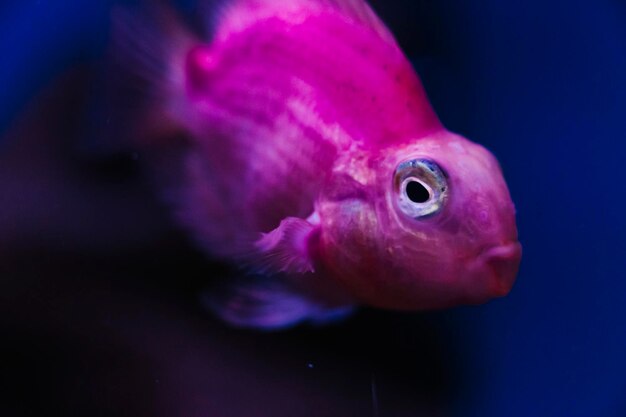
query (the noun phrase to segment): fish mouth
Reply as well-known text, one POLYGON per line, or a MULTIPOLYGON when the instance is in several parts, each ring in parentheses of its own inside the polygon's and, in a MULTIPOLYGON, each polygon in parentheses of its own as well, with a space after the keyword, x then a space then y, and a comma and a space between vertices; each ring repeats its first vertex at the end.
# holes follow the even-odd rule
POLYGON ((499 297, 503 296, 509 293, 516 279, 521 259, 522 252, 522 248, 520 243, 516 241, 492 246, 484 249, 472 263, 475 273, 478 273, 481 279, 485 279, 488 287, 488 292, 494 296, 499 297))

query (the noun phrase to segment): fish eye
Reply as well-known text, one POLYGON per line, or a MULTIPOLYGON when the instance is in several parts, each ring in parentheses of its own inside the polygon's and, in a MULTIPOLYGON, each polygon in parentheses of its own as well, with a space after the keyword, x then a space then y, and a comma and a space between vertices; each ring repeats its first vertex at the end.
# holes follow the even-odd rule
POLYGON ((423 218, 435 214, 441 210, 444 206, 448 196, 448 186, 445 173, 435 162, 428 159, 413 159, 402 163, 396 168, 394 179, 394 190, 396 195, 397 205, 404 214, 415 219, 423 218))
POLYGON ((410 178, 406 185, 406 193, 408 198, 413 202, 422 204, 427 202, 431 198, 431 194, 427 186, 420 181, 416 179, 410 178))

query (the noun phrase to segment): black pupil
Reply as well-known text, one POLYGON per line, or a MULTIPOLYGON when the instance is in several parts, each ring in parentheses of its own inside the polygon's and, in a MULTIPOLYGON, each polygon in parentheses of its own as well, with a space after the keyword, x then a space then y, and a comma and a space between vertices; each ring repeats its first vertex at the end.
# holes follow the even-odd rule
POLYGON ((417 181, 410 181, 406 187, 406 193, 408 197, 412 202, 417 203, 424 203, 428 201, 430 197, 430 193, 429 192, 424 185, 417 181))

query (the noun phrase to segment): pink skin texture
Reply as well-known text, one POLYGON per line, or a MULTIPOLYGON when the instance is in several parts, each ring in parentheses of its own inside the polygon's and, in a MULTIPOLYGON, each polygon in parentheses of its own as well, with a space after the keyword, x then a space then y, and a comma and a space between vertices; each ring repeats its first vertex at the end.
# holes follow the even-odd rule
POLYGON ((444 129, 432 109, 416 74, 385 26, 365 3, 359 0, 239 0, 206 13, 211 35, 199 36, 181 26, 169 11, 156 13, 152 25, 127 17, 120 19, 121 42, 129 55, 128 65, 151 85, 146 114, 137 130, 138 142, 154 156, 152 168, 162 180, 162 189, 177 218, 209 256, 244 266, 238 277, 224 277, 224 288, 205 297, 206 304, 225 320, 239 326, 273 329, 308 321, 321 323, 345 316, 352 305, 364 305, 401 310, 435 309, 482 302, 507 294, 514 283, 521 256, 515 221, 515 210, 497 160, 484 148, 444 129), (168 141, 166 131, 184 132, 185 141, 168 141), (408 183, 422 191, 422 196, 409 193, 408 183))

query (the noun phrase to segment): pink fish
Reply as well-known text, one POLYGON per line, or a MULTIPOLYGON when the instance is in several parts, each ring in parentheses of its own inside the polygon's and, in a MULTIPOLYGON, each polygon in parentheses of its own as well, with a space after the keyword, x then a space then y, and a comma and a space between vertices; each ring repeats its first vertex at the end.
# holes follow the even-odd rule
POLYGON ((244 327, 281 328, 305 321, 324 322, 346 315, 354 306, 363 305, 399 310, 437 309, 464 304, 476 304, 507 294, 513 285, 521 257, 513 204, 497 160, 484 148, 444 128, 431 107, 416 73, 383 23, 363 0, 235 0, 205 15, 209 34, 199 35, 181 25, 171 12, 157 14, 151 22, 122 13, 118 18, 120 44, 127 50, 127 65, 151 84, 146 118, 142 118, 137 132, 177 219, 209 256, 243 266, 237 276, 223 277, 224 287, 206 295, 207 305, 228 323, 244 327), (172 130, 184 133, 185 140, 170 140, 172 130))

